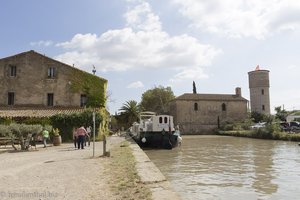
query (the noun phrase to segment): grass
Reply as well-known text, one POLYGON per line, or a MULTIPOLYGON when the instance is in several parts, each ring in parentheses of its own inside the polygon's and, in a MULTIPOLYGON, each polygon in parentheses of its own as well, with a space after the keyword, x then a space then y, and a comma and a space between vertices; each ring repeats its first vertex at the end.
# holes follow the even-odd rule
POLYGON ((109 183, 111 189, 113 193, 121 199, 140 200, 151 200, 151 192, 149 188, 141 182, 139 177, 135 166, 136 164, 135 157, 133 156, 131 148, 130 149, 129 144, 126 140, 117 146, 114 146, 111 150, 111 158, 107 165, 109 165, 104 168, 109 169, 110 182, 109 183))

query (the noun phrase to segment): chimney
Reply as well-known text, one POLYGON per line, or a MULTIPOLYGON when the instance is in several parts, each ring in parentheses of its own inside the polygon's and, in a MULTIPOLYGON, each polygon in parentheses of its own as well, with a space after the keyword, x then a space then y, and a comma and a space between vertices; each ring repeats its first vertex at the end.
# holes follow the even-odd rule
POLYGON ((236 93, 236 97, 241 97, 242 96, 241 93, 241 88, 240 87, 236 87, 235 91, 236 93))

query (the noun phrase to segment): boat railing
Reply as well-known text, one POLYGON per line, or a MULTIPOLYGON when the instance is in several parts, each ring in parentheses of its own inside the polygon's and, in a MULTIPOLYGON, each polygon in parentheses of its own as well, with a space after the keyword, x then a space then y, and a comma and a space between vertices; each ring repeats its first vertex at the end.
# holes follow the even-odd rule
POLYGON ((141 112, 140 115, 140 117, 149 117, 154 116, 157 114, 155 112, 147 111, 143 112, 141 112))
POLYGON ((155 112, 145 111, 146 112, 141 112, 139 115, 139 119, 141 124, 142 120, 145 120, 151 118, 151 117, 156 115, 156 113, 155 112))

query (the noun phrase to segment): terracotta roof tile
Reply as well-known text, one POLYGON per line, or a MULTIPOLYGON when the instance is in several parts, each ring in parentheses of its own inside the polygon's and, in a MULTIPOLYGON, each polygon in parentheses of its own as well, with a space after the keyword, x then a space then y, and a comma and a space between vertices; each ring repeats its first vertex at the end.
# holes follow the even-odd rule
POLYGON ((83 112, 87 109, 81 108, 76 108, 68 109, 64 108, 56 109, 1 109, 0 107, 0 117, 35 117, 39 118, 44 117, 50 117, 57 114, 70 114, 83 112))
POLYGON ((177 100, 202 100, 219 101, 247 101, 247 99, 238 96, 234 94, 200 94, 186 93, 174 99, 177 100))

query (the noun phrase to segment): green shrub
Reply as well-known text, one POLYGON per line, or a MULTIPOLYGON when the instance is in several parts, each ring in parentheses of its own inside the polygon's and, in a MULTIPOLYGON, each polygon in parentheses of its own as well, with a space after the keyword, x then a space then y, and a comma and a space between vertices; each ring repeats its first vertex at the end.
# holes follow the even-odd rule
POLYGON ((3 137, 11 137, 12 136, 12 132, 9 126, 5 125, 0 125, 0 136, 3 137))
POLYGON ((278 140, 283 137, 281 133, 279 132, 274 132, 273 135, 273 139, 278 140))
MULTIPOLYGON (((8 126, 8 127, 11 131, 12 135, 12 138, 17 138, 20 142, 22 151, 23 150, 25 150, 26 146, 25 148, 24 139, 26 139, 28 135, 29 134, 37 134, 41 132, 43 127, 40 125, 33 125, 19 124, 13 123, 8 126)), ((17 148, 15 147, 14 147, 15 149, 17 148)))
POLYGON ((278 131, 278 126, 276 125, 274 126, 273 124, 271 125, 266 126, 268 127, 251 130, 231 131, 218 131, 217 134, 220 135, 228 136, 247 137, 251 138, 268 139, 280 140, 295 141, 300 141, 300 134, 295 134, 291 133, 283 132, 278 131))
POLYGON ((229 131, 233 130, 234 128, 233 124, 227 124, 223 126, 222 130, 229 131))
POLYGON ((50 118, 35 118, 29 117, 27 118, 17 119, 16 122, 22 124, 20 123, 31 125, 38 124, 43 126, 49 124, 51 124, 51 122, 50 118))
POLYGON ((12 118, 8 117, 0 117, 0 124, 5 125, 9 125, 14 122, 12 118))
POLYGON ((289 141, 300 141, 300 134, 288 134, 288 137, 287 137, 289 141))
POLYGON ((53 125, 45 124, 43 128, 43 129, 49 131, 47 132, 52 133, 53 131, 53 127, 51 126, 53 125))
POLYGON ((22 137, 26 137, 28 133, 29 134, 39 134, 43 129, 44 128, 40 125, 34 125, 18 124, 14 123, 8 126, 10 129, 14 137, 15 136, 17 138, 22 137))
POLYGON ((256 129, 254 132, 254 136, 257 138, 266 139, 272 139, 273 135, 272 136, 272 132, 271 132, 266 128, 258 128, 260 129, 256 129))
MULTIPOLYGON (((50 118, 53 126, 53 128, 58 128, 63 141, 71 141, 73 138, 73 128, 77 126, 77 128, 82 126, 86 127, 90 126, 93 127, 93 114, 92 110, 87 110, 87 111, 80 113, 76 113, 69 115, 64 114, 60 114, 53 116, 50 118)), ((96 129, 95 131, 97 134, 99 127, 100 123, 102 119, 102 117, 99 112, 95 112, 95 125, 96 129)))

